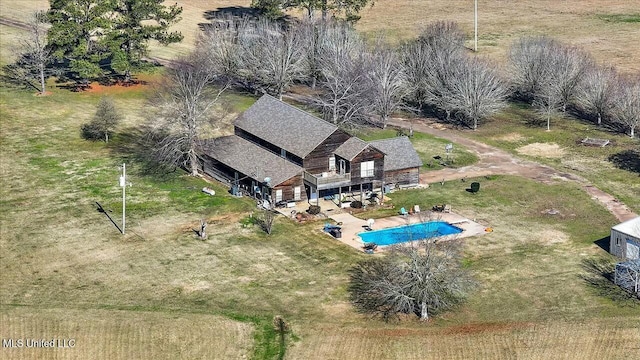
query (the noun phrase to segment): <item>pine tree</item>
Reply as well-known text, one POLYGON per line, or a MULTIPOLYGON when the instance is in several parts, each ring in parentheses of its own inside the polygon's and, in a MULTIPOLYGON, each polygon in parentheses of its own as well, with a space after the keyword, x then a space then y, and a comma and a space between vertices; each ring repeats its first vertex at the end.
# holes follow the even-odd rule
POLYGON ((164 0, 113 0, 113 6, 114 16, 111 25, 111 29, 106 35, 106 42, 110 50, 111 58, 111 69, 125 76, 125 81, 129 81, 131 77, 131 72, 140 69, 143 64, 141 60, 148 52, 148 44, 150 40, 155 40, 164 45, 180 42, 184 37, 178 32, 169 32, 169 27, 179 21, 182 8, 176 5, 167 6, 163 5, 164 0))
POLYGON ((102 35, 110 26, 107 15, 111 10, 110 2, 101 0, 50 0, 50 9, 47 14, 51 27, 48 32, 48 43, 56 60, 69 67, 71 73, 75 76, 77 80, 84 81, 101 76, 103 73, 100 64, 108 55, 102 43, 102 35))

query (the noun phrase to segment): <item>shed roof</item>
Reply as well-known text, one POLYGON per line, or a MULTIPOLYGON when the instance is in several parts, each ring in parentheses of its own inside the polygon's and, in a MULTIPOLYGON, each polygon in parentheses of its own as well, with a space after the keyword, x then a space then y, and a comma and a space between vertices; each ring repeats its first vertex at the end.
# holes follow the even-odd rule
POLYGON ((302 158, 306 156, 338 129, 336 126, 275 98, 265 94, 248 109, 237 118, 234 125, 241 129, 302 158))
POLYGON ((351 137, 337 148, 334 152, 337 155, 345 159, 350 161, 363 151, 370 144, 356 137, 351 137))
POLYGON ((612 227, 612 230, 614 230, 640 239, 640 215, 638 217, 628 220, 612 227))
POLYGON ((391 171, 423 166, 423 163, 409 140, 406 136, 401 136, 392 138, 372 141, 369 143, 376 148, 385 153, 384 167, 384 171, 391 171))
POLYGON ((273 187, 301 173, 303 168, 294 164, 279 156, 262 148, 251 142, 235 135, 228 136, 205 140, 203 147, 205 154, 226 165, 260 182, 264 181, 265 176, 271 178, 270 186, 273 187))

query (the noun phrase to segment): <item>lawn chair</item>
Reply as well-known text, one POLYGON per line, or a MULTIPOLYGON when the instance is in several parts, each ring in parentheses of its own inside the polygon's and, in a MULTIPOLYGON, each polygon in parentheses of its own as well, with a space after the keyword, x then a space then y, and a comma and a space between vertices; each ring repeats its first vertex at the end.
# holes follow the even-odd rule
POLYGON ((399 212, 399 214, 403 216, 407 216, 408 214, 407 210, 403 207, 402 207, 399 212))

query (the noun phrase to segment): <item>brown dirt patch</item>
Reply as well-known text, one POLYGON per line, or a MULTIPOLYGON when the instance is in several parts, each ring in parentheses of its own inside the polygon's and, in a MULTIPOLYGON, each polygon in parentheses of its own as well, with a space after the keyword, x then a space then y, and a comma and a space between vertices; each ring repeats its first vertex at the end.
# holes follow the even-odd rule
POLYGON ((569 240, 569 236, 565 233, 561 231, 552 229, 545 229, 538 233, 537 237, 540 242, 545 245, 550 245, 567 242, 569 240))
POLYGON ((102 85, 96 82, 93 82, 83 91, 87 93, 108 94, 120 94, 135 91, 139 91, 149 86, 145 82, 141 82, 133 84, 126 84, 102 85))
POLYGON ((538 157, 551 158, 562 158, 565 154, 565 150, 557 144, 553 143, 533 143, 528 145, 517 148, 516 151, 520 154, 538 157))

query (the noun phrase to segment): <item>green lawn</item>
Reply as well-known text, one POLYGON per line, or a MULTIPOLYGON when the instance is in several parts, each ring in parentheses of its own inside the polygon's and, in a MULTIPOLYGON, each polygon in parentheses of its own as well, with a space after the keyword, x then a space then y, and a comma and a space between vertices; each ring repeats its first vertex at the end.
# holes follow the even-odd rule
POLYGON ((526 158, 552 166, 562 171, 572 172, 586 178, 600 189, 617 197, 636 212, 640 212, 640 161, 640 139, 598 128, 595 124, 576 119, 570 115, 556 117, 551 120, 551 131, 545 131, 544 126, 535 119, 533 113, 527 104, 512 104, 508 109, 475 131, 467 133, 478 140, 526 158), (612 144, 603 148, 583 146, 578 142, 587 137, 611 140, 612 144), (610 159, 630 154, 627 165, 622 168, 610 159), (524 150, 524 146, 542 144, 541 151, 532 153, 524 150), (544 146, 554 144, 560 149, 546 153, 544 146))

